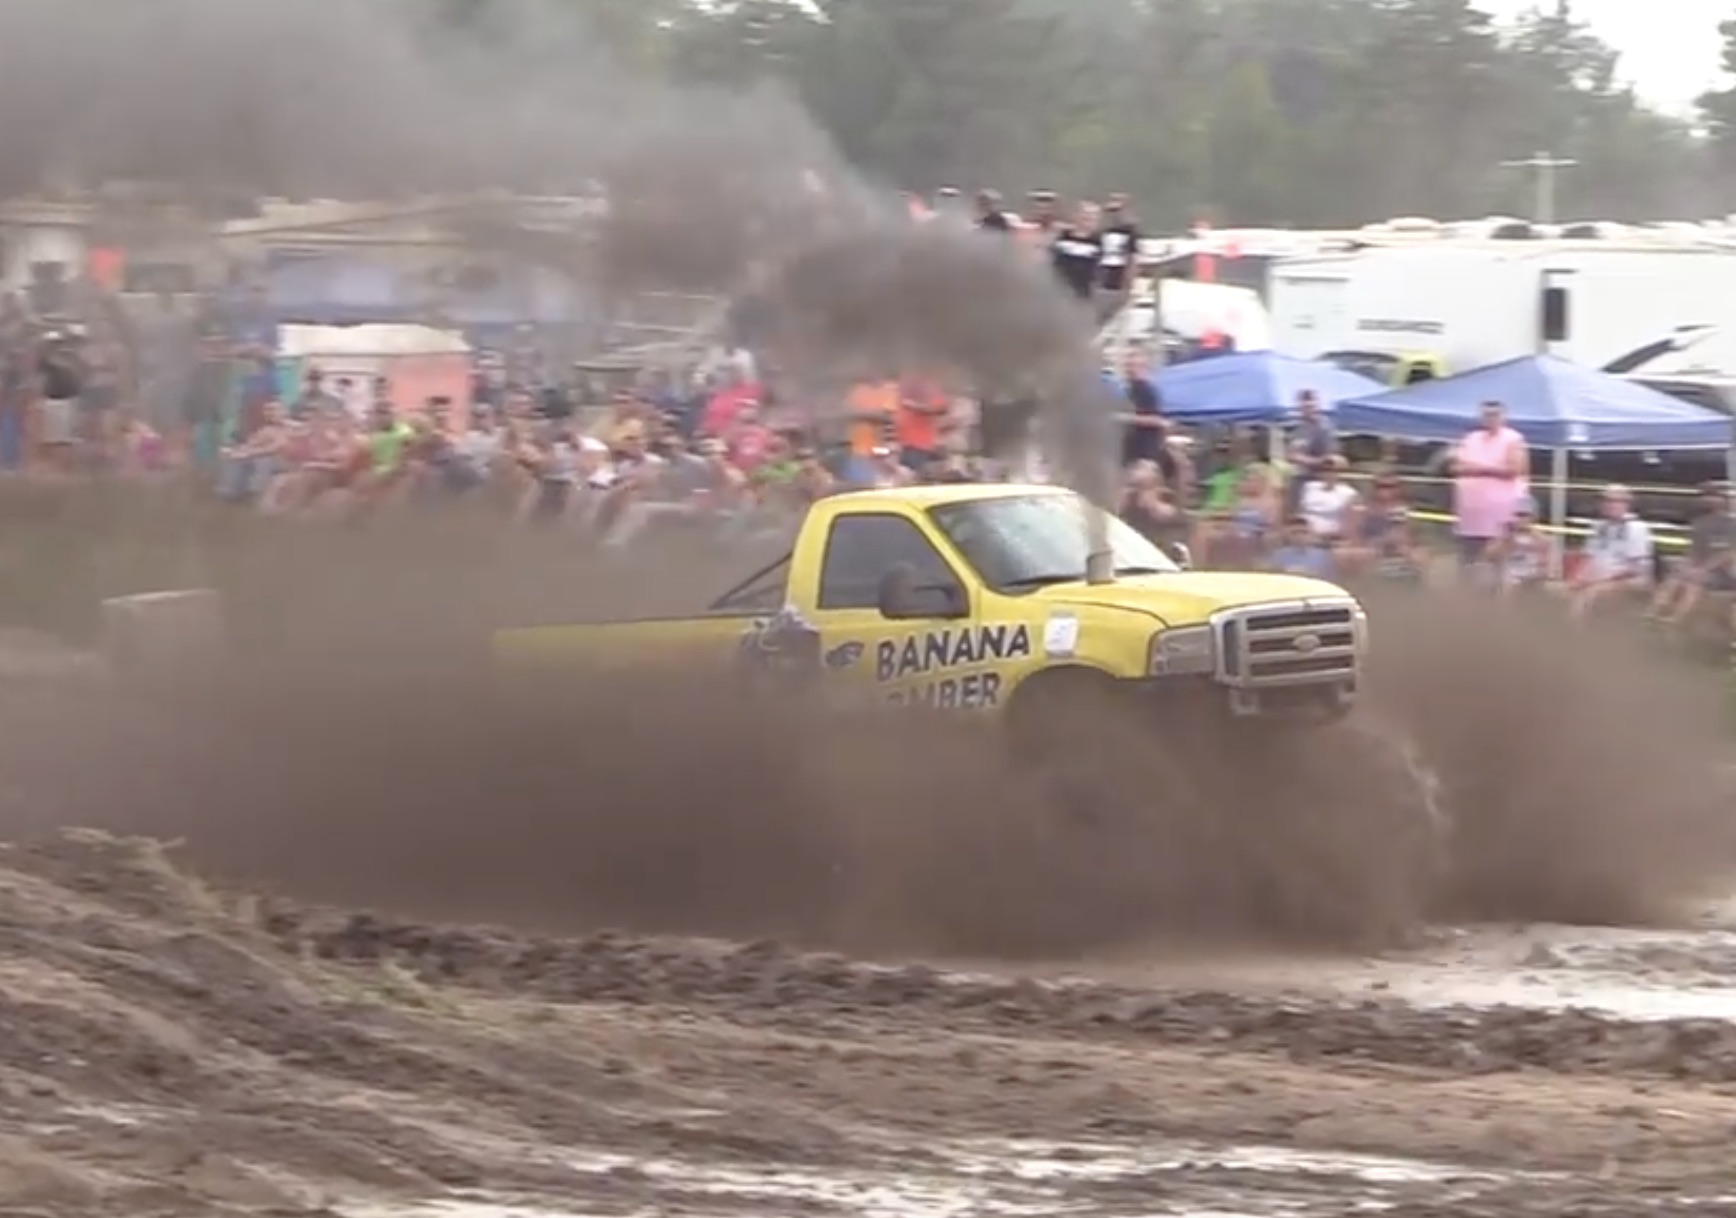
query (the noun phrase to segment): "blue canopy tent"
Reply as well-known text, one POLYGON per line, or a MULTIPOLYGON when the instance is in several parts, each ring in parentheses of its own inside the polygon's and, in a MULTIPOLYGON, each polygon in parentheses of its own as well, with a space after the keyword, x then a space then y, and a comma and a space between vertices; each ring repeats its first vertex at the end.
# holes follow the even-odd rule
POLYGON ((1455 441, 1477 425, 1484 402, 1501 402, 1509 423, 1532 447, 1551 450, 1610 451, 1704 449, 1728 449, 1732 436, 1732 420, 1727 416, 1664 394, 1638 383, 1547 355, 1531 355, 1453 376, 1372 395, 1356 395, 1340 401, 1334 421, 1341 432, 1420 440, 1455 441))
POLYGON ((1326 362, 1301 359, 1267 350, 1232 354, 1168 365, 1154 372, 1150 378, 1162 401, 1165 415, 1190 423, 1274 423, 1295 418, 1297 398, 1305 391, 1311 391, 1328 411, 1347 398, 1366 398, 1380 393, 1382 386, 1376 381, 1326 362))
POLYGON ((1510 424, 1533 447, 1552 452, 1550 520, 1558 526, 1565 520, 1568 452, 1709 449, 1732 450, 1733 420, 1727 415, 1670 396, 1624 378, 1577 365, 1552 355, 1530 355, 1449 377, 1370 396, 1351 397, 1339 403, 1334 420, 1339 431, 1414 440, 1455 442, 1479 424, 1483 403, 1500 402, 1510 424))

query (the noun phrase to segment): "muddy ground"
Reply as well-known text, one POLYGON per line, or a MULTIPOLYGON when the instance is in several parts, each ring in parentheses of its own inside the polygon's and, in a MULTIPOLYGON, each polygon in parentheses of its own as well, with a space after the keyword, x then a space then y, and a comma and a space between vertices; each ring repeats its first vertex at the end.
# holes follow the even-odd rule
POLYGON ((23 676, 10 683, 0 738, 9 836, 0 864, 0 1199, 6 1213, 463 1215, 514 1214, 1340 1214, 1377 1200, 1399 1215, 1736 1213, 1736 1004, 1726 983, 1736 935, 1708 922, 1702 901, 1733 886, 1720 728, 1706 689, 1618 642, 1446 602, 1382 608, 1375 622, 1383 659, 1367 715, 1327 748, 1213 768, 1157 749, 1130 765, 1133 819, 1062 832, 1000 752, 934 725, 844 732, 704 689, 595 689, 501 700, 444 672, 332 652, 177 693, 23 676), (1424 893, 1393 885, 1381 814, 1420 797, 1379 743, 1398 731, 1430 758, 1458 829, 1448 872, 1424 893), (1433 927, 1415 943, 1385 933, 1415 909, 1433 927), (1646 1012, 1595 995, 1642 990, 1646 1012))
POLYGON ((862 962, 780 946, 601 934, 564 939, 325 912, 224 894, 186 878, 151 845, 84 832, 6 851, 0 897, 6 1038, 0 1044, 0 1178, 10 1214, 377 1213, 443 1196, 506 1196, 551 1213, 1042 1213, 1339 1212, 1375 1198, 1406 1214, 1633 1213, 1696 1200, 1695 1213, 1730 1212, 1728 1140, 1736 1126, 1736 1025, 1708 1019, 1638 1024, 1586 1013, 1428 1009, 1393 1001, 1252 993, 862 962))

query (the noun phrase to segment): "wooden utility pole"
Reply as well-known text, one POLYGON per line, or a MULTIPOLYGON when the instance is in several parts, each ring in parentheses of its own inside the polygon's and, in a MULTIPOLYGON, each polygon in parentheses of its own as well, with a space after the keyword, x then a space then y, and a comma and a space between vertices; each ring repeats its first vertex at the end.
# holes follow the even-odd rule
POLYGON ((1504 161, 1500 164, 1505 168, 1528 169, 1534 171, 1534 187, 1533 222, 1540 224, 1554 224, 1556 208, 1556 176, 1559 170, 1577 166, 1577 160, 1556 157, 1546 151, 1537 151, 1527 159, 1504 161))

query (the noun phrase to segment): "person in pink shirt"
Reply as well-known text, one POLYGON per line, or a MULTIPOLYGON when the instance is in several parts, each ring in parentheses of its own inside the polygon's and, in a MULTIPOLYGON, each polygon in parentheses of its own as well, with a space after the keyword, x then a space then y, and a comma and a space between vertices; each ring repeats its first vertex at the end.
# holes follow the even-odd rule
POLYGON ((758 402, 748 401, 736 414, 731 425, 723 435, 731 464, 745 474, 751 475, 772 457, 776 435, 761 421, 758 402))
POLYGON ((723 437, 729 433, 744 410, 757 407, 763 397, 763 387, 732 370, 725 381, 710 398, 702 412, 699 429, 700 434, 713 437, 723 437))
POLYGON ((1522 435, 1507 424, 1505 410, 1499 402, 1483 403, 1480 426, 1463 436, 1449 461, 1454 480, 1455 531, 1461 563, 1469 566, 1488 558, 1494 543, 1505 537, 1522 508, 1530 506, 1528 447, 1522 435))

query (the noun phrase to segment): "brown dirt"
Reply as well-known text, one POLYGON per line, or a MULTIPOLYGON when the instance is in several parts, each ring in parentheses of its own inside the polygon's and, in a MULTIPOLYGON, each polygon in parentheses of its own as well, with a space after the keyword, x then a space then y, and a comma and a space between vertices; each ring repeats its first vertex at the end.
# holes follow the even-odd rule
MULTIPOLYGON (((601 934, 571 941, 475 927, 447 928, 226 897, 176 871, 152 845, 82 832, 8 850, 0 860, 0 1009, 10 1033, 0 1045, 0 1188, 22 1212, 81 1214, 300 1212, 333 1197, 424 1196, 475 1186, 548 1197, 589 1213, 674 1200, 679 1184, 629 1171, 601 1172, 562 1158, 576 1149, 747 1170, 767 1162, 839 1175, 881 1170, 940 1173, 945 1149, 968 1139, 1017 1138, 1150 1148, 1172 1138, 1411 1156, 1489 1172, 1552 1170, 1560 1179, 1497 1178, 1468 1212, 1579 1213, 1593 1196, 1612 1204, 1729 1186, 1726 1134, 1736 1116, 1736 1027, 1688 1023, 1636 1028, 1582 1014, 1423 1012, 1397 1005, 1336 1005, 873 965, 778 946, 601 934)), ((1081 1182, 1068 1199, 1129 1205, 1190 1197, 1208 1181, 1172 1171, 1109 1186, 1081 1182)), ((1269 1192, 1256 1178, 1201 1170, 1214 1186, 1269 1192)), ((1417 1214, 1438 1203, 1438 1188, 1414 1186, 1399 1197, 1417 1214)))
MULTIPOLYGON (((1736 1026, 1693 1021, 1635 1026, 1580 1013, 1444 1011, 946 972, 898 956, 1079 957, 1109 946, 1295 939, 1354 945, 1411 913, 1620 921, 1670 917, 1674 902, 1721 877, 1732 842, 1706 804, 1718 725, 1708 691, 1607 637, 1447 599, 1376 605, 1377 668, 1366 714, 1348 727, 1249 758, 1131 740, 1120 816, 1089 830, 1070 823, 981 734, 912 719, 846 725, 709 680, 504 687, 477 680, 452 632, 483 615, 462 602, 439 624, 408 617, 385 648, 378 587, 286 580, 273 664, 237 663, 211 686, 143 697, 57 684, 14 688, 4 705, 5 821, 27 844, 0 856, 0 1110, 0 1195, 46 1212, 192 1213, 317 1205, 327 1195, 425 1195, 457 1187, 525 1190, 604 1210, 680 1201, 660 1177, 582 1171, 552 1148, 579 1146, 708 1162, 811 1164, 835 1172, 928 1165, 948 1139, 1016 1136, 1129 1144, 1178 1137, 1380 1152, 1566 1173, 1561 1180, 1504 1179, 1478 1195, 1490 1213, 1587 1212, 1590 1201, 1647 1205, 1653 1188, 1729 1192, 1736 1026), (1438 895, 1416 888, 1393 863, 1395 810, 1417 795, 1388 745, 1403 736, 1437 767, 1455 830, 1451 882, 1438 895), (207 888, 133 841, 47 832, 72 823, 174 839, 207 888)), ((1205 1195, 1185 1171, 1072 1193, 1111 1209, 1205 1195)), ((1408 1214, 1444 1204, 1436 1186, 1392 1198, 1408 1214)), ((396 565, 380 579, 408 604, 413 581, 396 565)))

